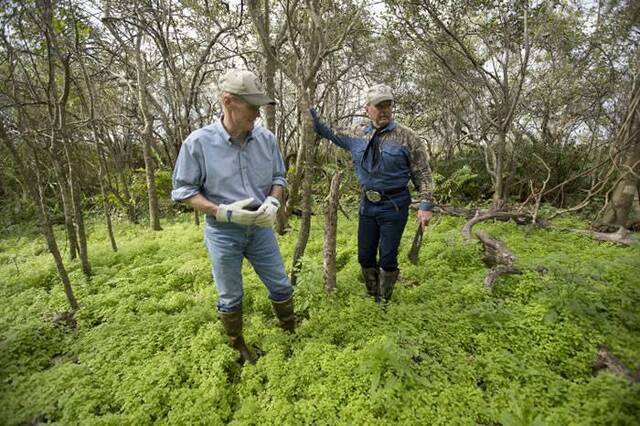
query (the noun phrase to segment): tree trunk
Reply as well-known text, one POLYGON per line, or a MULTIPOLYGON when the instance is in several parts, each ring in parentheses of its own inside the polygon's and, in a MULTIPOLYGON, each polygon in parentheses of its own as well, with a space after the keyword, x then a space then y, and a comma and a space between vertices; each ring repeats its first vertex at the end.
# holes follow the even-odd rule
POLYGON ((105 216, 105 220, 107 227, 108 234, 112 249, 116 253, 118 249, 114 234, 113 229, 110 211, 110 206, 107 198, 107 194, 102 181, 102 177, 100 183, 101 192, 103 200, 103 211, 105 216))
MULTIPOLYGON (((265 91, 268 97, 275 100, 275 83, 276 63, 274 58, 265 51, 264 58, 264 72, 263 74, 265 91)), ((265 105, 265 122, 266 126, 271 132, 276 133, 276 111, 274 105, 265 105)), ((264 1, 264 12, 263 17, 265 30, 267 34, 270 34, 270 1, 264 1)))
POLYGON ((76 312, 79 306, 76 299, 65 267, 57 244, 53 230, 50 224, 42 185, 39 176, 38 178, 37 189, 38 193, 37 198, 37 209, 41 231, 45 237, 49 251, 53 257, 59 277, 63 284, 64 290, 72 312, 76 312))
POLYGON ((126 175, 124 169, 119 168, 116 172, 118 176, 118 180, 122 189, 122 192, 124 196, 124 199, 120 198, 121 204, 126 209, 127 213, 127 217, 130 223, 134 224, 138 224, 138 220, 136 208, 131 196, 126 175))
POLYGON ((70 198, 65 180, 56 173, 60 195, 62 201, 66 235, 69 249, 69 258, 73 261, 77 256, 78 247, 77 238, 74 225, 70 198))
POLYGON ((504 156, 506 141, 506 133, 501 131, 498 137, 498 141, 495 152, 495 184, 493 198, 493 208, 500 211, 503 207, 506 200, 504 192, 505 186, 503 171, 504 167, 504 156))
POLYGON ((325 210, 324 239, 324 272, 325 292, 330 293, 336 288, 336 241, 338 214, 338 210, 340 194, 339 190, 342 177, 342 172, 338 171, 331 180, 330 189, 328 200, 325 210))
POLYGON ((88 251, 86 234, 83 215, 81 199, 77 186, 77 180, 74 165, 68 149, 69 141, 65 139, 63 142, 65 154, 68 165, 68 184, 73 208, 75 229, 78 240, 80 258, 83 272, 89 278, 92 274, 91 268, 88 256, 88 251))
POLYGON ((136 43, 136 64, 138 91, 138 97, 139 107, 143 117, 144 126, 141 134, 142 138, 143 154, 147 187, 149 215, 150 223, 152 229, 157 231, 162 229, 160 225, 158 200, 154 177, 154 165, 151 156, 152 132, 153 118, 149 111, 146 89, 147 84, 146 77, 146 72, 143 61, 141 47, 142 35, 138 35, 136 43))
MULTIPOLYGON (((264 69, 263 74, 265 91, 268 97, 275 99, 276 90, 275 83, 275 77, 277 66, 275 60, 268 52, 264 52, 264 69)), ((265 125, 272 133, 276 134, 276 110, 275 105, 265 105, 265 125)), ((285 234, 288 223, 287 208, 278 209, 275 231, 280 235, 285 234)), ((270 1, 264 1, 264 10, 263 16, 266 33, 270 34, 270 1)), ((283 193, 283 203, 286 207, 287 194, 286 189, 283 193)))
POLYGON ((300 186, 303 178, 306 151, 304 147, 304 134, 302 133, 299 138, 300 142, 299 143, 296 159, 295 173, 289 178, 289 186, 288 197, 286 205, 286 216, 290 217, 299 201, 300 186))
MULTIPOLYGON (((143 134, 143 155, 145 166, 145 171, 147 187, 148 200, 150 222, 152 229, 157 231, 162 230, 159 218, 159 208, 157 194, 154 177, 154 168, 153 161, 150 155, 150 147, 149 140, 151 136, 150 132, 144 129, 143 134)), ((145 129, 150 126, 151 125, 145 124, 145 129)))
POLYGON ((602 221, 604 225, 619 227, 631 227, 630 214, 633 209, 633 204, 638 191, 640 171, 640 73, 636 78, 628 110, 618 137, 620 147, 624 161, 621 168, 622 174, 616 181, 611 198, 605 209, 602 221))
POLYGON ((101 147, 95 120, 95 87, 89 76, 81 53, 78 57, 82 72, 83 77, 87 91, 88 99, 88 107, 89 119, 96 150, 96 156, 98 163, 98 178, 103 204, 103 211, 106 223, 108 235, 113 252, 117 252, 117 246, 113 230, 109 202, 105 185, 105 181, 106 161, 101 147))
POLYGON ((37 151, 32 147, 36 164, 34 168, 35 172, 35 177, 28 170, 21 157, 7 136, 4 127, 0 121, 0 140, 3 141, 11 153, 16 163, 18 171, 25 181, 32 182, 35 180, 36 185, 27 185, 29 195, 34 205, 37 216, 40 229, 47 243, 48 250, 53 257, 59 277, 63 284, 65 293, 71 309, 71 312, 75 312, 79 308, 78 303, 74 295, 72 287, 59 250, 49 218, 47 207, 41 180, 38 172, 40 165, 38 161, 37 151))
MULTIPOLYGON (((100 153, 98 153, 98 163, 99 161, 98 177, 100 185, 101 194, 103 201, 103 210, 107 227, 108 234, 110 241, 113 252, 117 252, 117 246, 113 230, 111 216, 110 211, 110 207, 106 190, 104 184, 104 172, 100 153)), ((98 145, 96 147, 99 152, 98 145)))
POLYGON ((304 254, 310 233, 312 200, 311 198, 314 170, 313 151, 313 145, 315 138, 315 134, 310 116, 306 112, 311 104, 309 100, 315 91, 315 87, 302 88, 301 92, 300 106, 299 110, 302 115, 302 124, 303 128, 302 137, 302 147, 305 159, 304 166, 304 172, 302 182, 302 204, 301 202, 302 216, 300 222, 300 229, 292 260, 291 281, 291 285, 296 285, 301 259, 304 254))

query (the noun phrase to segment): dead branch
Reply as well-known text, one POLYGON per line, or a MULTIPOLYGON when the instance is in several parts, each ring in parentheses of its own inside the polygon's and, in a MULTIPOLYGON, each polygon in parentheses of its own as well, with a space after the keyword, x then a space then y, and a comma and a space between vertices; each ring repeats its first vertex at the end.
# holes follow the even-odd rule
POLYGON ((434 211, 442 213, 452 216, 459 217, 464 217, 470 219, 474 217, 479 211, 479 209, 468 209, 459 207, 442 205, 436 205, 434 211))
POLYGON ((475 232, 475 236, 484 244, 485 255, 483 258, 483 262, 489 267, 493 267, 499 265, 511 266, 515 260, 515 256, 508 250, 505 243, 500 240, 490 238, 488 234, 482 231, 475 232))
POLYGON ((495 284, 495 282, 500 275, 513 274, 523 274, 520 270, 514 267, 496 267, 492 268, 485 278, 484 283, 484 287, 490 290, 492 290, 495 284))
POLYGON ((503 241, 490 238, 488 234, 482 231, 475 232, 475 236, 482 242, 484 249, 483 261, 487 266, 491 268, 484 281, 484 287, 492 290, 499 275, 512 274, 521 274, 520 270, 514 266, 516 258, 508 249, 503 241))
POLYGON ((637 383, 640 382, 640 371, 633 372, 620 360, 612 353, 606 345, 601 345, 598 349, 597 358, 592 367, 594 374, 601 370, 606 369, 613 374, 621 376, 633 383, 637 383))
POLYGON ((628 246, 632 246, 638 244, 638 240, 632 237, 632 233, 625 228, 621 226, 616 232, 610 233, 599 232, 587 230, 575 229, 565 229, 572 232, 585 234, 590 236, 594 239, 601 241, 610 242, 624 245, 628 246))
POLYGON ((515 213, 496 211, 488 211, 482 212, 478 210, 475 216, 464 225, 461 232, 464 239, 468 241, 472 239, 472 233, 471 235, 472 227, 476 224, 491 219, 514 220, 517 224, 522 225, 532 223, 532 215, 521 213, 515 213))

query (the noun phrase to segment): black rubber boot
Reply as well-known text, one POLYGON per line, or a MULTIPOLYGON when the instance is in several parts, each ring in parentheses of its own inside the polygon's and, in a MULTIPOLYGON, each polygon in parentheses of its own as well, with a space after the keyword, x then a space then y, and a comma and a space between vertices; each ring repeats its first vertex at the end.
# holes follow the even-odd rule
POLYGON ((242 313, 242 309, 234 312, 217 312, 229 339, 230 346, 237 350, 241 356, 242 364, 248 362, 255 365, 255 360, 245 343, 242 333, 243 326, 242 313))
POLYGON ((279 321, 281 328, 286 331, 293 333, 295 328, 295 318, 293 301, 293 297, 291 297, 287 300, 283 301, 272 301, 272 306, 275 314, 279 321))
POLYGON ((383 301, 386 302, 390 301, 392 296, 394 287, 399 275, 399 270, 391 271, 386 271, 380 267, 380 295, 383 301))
POLYGON ((368 268, 362 267, 362 273, 365 283, 368 294, 375 299, 376 303, 380 303, 380 294, 379 275, 378 268, 368 268))

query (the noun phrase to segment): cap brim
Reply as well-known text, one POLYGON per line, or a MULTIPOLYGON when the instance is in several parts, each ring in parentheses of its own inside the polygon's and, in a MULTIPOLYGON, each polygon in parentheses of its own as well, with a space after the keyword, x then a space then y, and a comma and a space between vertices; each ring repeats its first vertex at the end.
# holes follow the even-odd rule
POLYGON ((254 106, 275 105, 276 103, 274 100, 262 94, 256 94, 246 95, 237 95, 250 104, 254 106))
POLYGON ((394 101, 393 97, 389 96, 382 96, 374 98, 368 102, 370 103, 368 104, 376 106, 381 103, 387 101, 394 101))

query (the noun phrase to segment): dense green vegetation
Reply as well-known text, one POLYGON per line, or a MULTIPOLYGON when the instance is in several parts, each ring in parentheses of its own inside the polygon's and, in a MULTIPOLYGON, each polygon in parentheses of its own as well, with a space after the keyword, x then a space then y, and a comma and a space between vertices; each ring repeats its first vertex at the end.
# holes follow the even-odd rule
MULTIPOLYGON (((502 277, 492 293, 482 287, 485 270, 477 243, 464 244, 460 236, 461 219, 439 217, 427 235, 418 267, 405 261, 415 223, 409 225, 402 244, 402 275, 392 303, 385 311, 365 297, 356 256, 355 221, 340 217, 338 241, 338 290, 331 296, 324 295, 322 277, 322 226, 316 218, 295 297, 301 322, 295 336, 286 335, 277 327, 264 288, 251 268, 245 266, 245 336, 263 353, 256 366, 239 366, 215 316, 215 294, 201 233, 185 215, 164 223, 162 233, 123 223, 117 224, 119 252, 112 253, 101 223, 89 223, 90 255, 95 276, 88 282, 77 264, 70 263, 70 273, 80 305, 75 329, 53 323, 52 317, 68 306, 53 263, 42 239, 31 232, 14 233, 0 240, 0 293, 3 301, 0 319, 0 424, 40 421, 92 424, 218 424, 227 422, 247 424, 545 424, 636 424, 640 411, 640 386, 604 370, 594 375, 592 368, 599 344, 606 344, 627 366, 636 367, 640 361, 640 248, 621 248, 570 233, 526 228, 507 223, 477 225, 509 243, 525 275, 502 277)), ((279 240, 287 263, 291 256, 297 233, 293 232, 279 240)))

